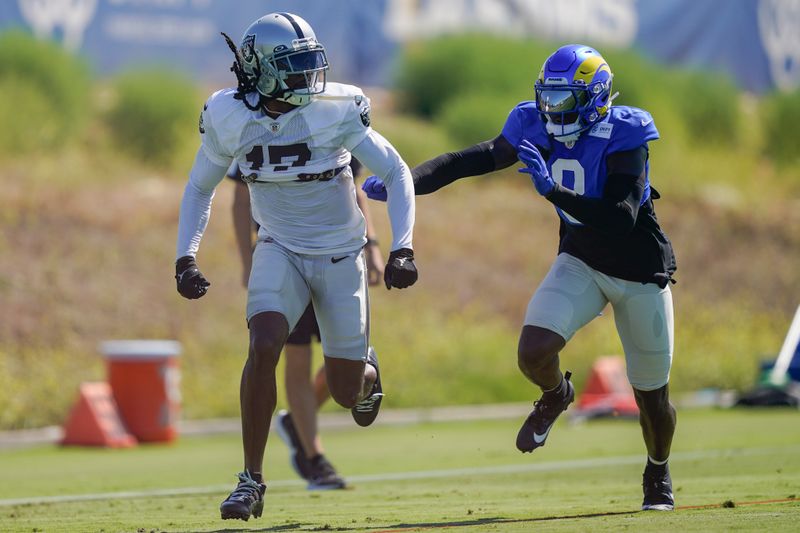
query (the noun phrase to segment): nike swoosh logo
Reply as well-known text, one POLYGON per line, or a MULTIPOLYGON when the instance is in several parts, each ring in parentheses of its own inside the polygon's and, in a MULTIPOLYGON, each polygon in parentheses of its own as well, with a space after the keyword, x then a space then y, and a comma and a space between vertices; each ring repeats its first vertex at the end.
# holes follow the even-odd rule
POLYGON ((540 435, 535 432, 533 433, 533 437, 534 441, 536 444, 540 444, 544 442, 552 428, 552 424, 544 433, 540 435))
POLYGON ((345 259, 350 256, 345 256, 337 258, 332 257, 331 260, 332 263, 337 263, 345 259))

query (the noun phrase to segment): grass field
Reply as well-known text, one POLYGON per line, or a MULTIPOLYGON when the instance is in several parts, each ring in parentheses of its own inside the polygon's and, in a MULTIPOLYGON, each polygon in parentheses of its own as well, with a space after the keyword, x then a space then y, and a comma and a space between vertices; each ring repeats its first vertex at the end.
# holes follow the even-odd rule
POLYGON ((234 473, 241 467, 238 435, 185 437, 172 446, 151 445, 125 450, 62 449, 48 446, 0 451, 0 530, 69 532, 112 531, 433 531, 443 529, 455 531, 795 531, 800 517, 800 413, 794 410, 701 410, 681 410, 671 461, 677 509, 674 513, 639 512, 644 457, 638 424, 630 420, 595 420, 575 425, 562 418, 544 448, 531 455, 520 455, 513 446, 519 420, 505 420, 391 425, 379 423, 368 429, 330 430, 324 436, 328 455, 349 480, 351 490, 309 493, 289 468, 285 446, 276 438, 267 449, 268 488, 264 516, 248 522, 219 520, 218 505, 234 485, 234 473))

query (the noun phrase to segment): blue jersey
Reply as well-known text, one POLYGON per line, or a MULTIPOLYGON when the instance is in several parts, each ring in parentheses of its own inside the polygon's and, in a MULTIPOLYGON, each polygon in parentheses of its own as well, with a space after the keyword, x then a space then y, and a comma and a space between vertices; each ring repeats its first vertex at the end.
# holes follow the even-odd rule
MULTIPOLYGON (((548 133, 534 102, 522 102, 511 111, 502 131, 503 137, 518 150, 523 139, 530 141, 539 148, 546 160, 548 171, 555 182, 583 197, 599 199, 603 197, 608 176, 607 161, 608 154, 634 150, 659 137, 652 116, 644 110, 626 106, 612 106, 605 117, 571 144, 556 141, 548 133)), ((649 162, 645 162, 644 191, 637 220, 630 235, 612 237, 598 229, 586 226, 574 217, 556 206, 561 222, 559 251, 568 253, 579 258, 598 271, 627 280, 649 282, 671 276, 676 267, 671 245, 658 225, 653 208, 649 172, 649 162)))
MULTIPOLYGON (((606 158, 610 153, 632 150, 660 137, 651 115, 644 110, 625 106, 614 106, 606 116, 589 130, 581 134, 579 141, 570 149, 565 143, 552 140, 546 131, 534 102, 523 102, 516 106, 511 112, 502 131, 503 136, 518 150, 522 140, 527 139, 548 154, 547 165, 551 176, 558 184, 583 196, 594 198, 602 197, 607 177, 606 158)), ((650 198, 649 167, 647 163, 643 204, 650 198)), ((558 214, 566 223, 580 225, 579 221, 556 207, 558 214)))

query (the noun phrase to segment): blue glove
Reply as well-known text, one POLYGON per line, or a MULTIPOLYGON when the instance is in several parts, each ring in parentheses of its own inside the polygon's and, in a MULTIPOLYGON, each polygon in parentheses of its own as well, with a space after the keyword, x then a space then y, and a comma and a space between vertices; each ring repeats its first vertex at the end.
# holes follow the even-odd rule
POLYGON ((387 193, 385 185, 383 181, 375 175, 370 175, 365 181, 362 186, 362 189, 366 194, 368 198, 379 201, 387 201, 387 193))
POLYGON ((530 174, 533 183, 538 193, 543 196, 547 196, 555 189, 555 183, 550 176, 545 162, 540 152, 533 144, 524 139, 520 145, 518 157, 527 167, 519 169, 519 172, 530 174))

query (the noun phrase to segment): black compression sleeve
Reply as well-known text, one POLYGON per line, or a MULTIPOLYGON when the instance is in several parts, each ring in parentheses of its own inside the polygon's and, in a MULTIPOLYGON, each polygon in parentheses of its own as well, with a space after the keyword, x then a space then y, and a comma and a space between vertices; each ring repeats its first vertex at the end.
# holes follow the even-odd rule
POLYGON ((613 235, 624 235, 630 232, 634 227, 645 188, 645 164, 648 152, 644 146, 632 151, 610 155, 607 162, 609 172, 602 198, 587 198, 557 184, 554 190, 547 198, 554 204, 583 223, 601 232, 613 235))
POLYGON ((495 163, 491 152, 493 141, 486 141, 458 152, 452 152, 441 155, 414 168, 412 172, 416 195, 429 194, 461 178, 484 174, 495 170, 495 163))

